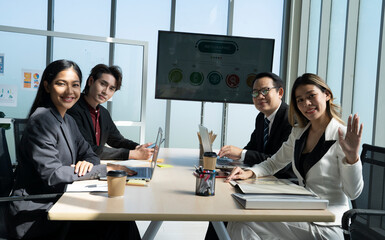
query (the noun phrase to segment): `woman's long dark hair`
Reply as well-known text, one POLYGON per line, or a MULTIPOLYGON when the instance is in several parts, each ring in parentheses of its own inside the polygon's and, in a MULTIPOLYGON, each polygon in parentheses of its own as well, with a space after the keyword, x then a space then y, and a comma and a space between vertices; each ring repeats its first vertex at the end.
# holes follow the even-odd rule
POLYGON ((50 97, 50 94, 46 91, 44 86, 44 82, 48 82, 48 85, 52 84, 53 81, 60 72, 65 70, 71 68, 76 72, 79 78, 81 84, 82 79, 82 75, 81 71, 79 67, 75 62, 68 60, 63 59, 61 60, 57 60, 49 64, 45 69, 43 73, 41 81, 35 99, 28 115, 29 118, 35 110, 39 107, 47 107, 51 105, 52 101, 50 97))

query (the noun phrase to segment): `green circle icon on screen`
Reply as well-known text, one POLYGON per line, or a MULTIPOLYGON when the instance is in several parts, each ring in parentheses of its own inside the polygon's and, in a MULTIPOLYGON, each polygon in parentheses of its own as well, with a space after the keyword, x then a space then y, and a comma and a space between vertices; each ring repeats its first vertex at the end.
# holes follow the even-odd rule
POLYGON ((193 85, 201 85, 203 83, 204 77, 202 73, 200 72, 192 72, 190 76, 190 83, 193 85))
POLYGON ((182 70, 176 68, 174 69, 173 69, 169 72, 168 77, 169 81, 174 83, 178 83, 183 79, 183 75, 182 70))
POLYGON ((207 77, 208 81, 213 85, 218 85, 223 78, 221 74, 220 73, 216 71, 213 71, 209 73, 207 77))

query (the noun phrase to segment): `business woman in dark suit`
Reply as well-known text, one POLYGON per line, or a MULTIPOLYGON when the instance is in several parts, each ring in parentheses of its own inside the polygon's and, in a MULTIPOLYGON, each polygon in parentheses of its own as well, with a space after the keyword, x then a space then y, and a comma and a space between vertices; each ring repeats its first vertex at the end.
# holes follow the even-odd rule
MULTIPOLYGON (((34 102, 30 111, 28 122, 20 144, 20 157, 16 171, 15 185, 12 192, 12 196, 24 196, 49 193, 64 193, 67 184, 80 180, 94 179, 100 176, 105 176, 108 170, 124 170, 131 175, 135 173, 131 170, 115 165, 100 165, 100 160, 81 135, 73 118, 65 114, 79 98, 82 74, 79 68, 74 62, 66 60, 59 60, 49 64, 45 70, 34 102)), ((58 199, 46 199, 42 200, 15 201, 10 203, 7 213, 7 229, 11 238, 20 239, 70 239, 82 237, 84 239, 94 237, 98 239, 108 239, 112 236, 121 238, 123 230, 108 232, 116 228, 113 224, 101 222, 97 223, 89 222, 56 222, 47 220, 47 212, 58 199)), ((134 238, 140 238, 134 222, 115 224, 118 226, 130 229, 134 238)))
POLYGON ((129 159, 147 159, 151 157, 153 150, 147 148, 151 143, 141 145, 122 136, 112 119, 108 110, 101 105, 107 101, 120 89, 122 81, 122 74, 119 66, 109 66, 102 64, 98 64, 92 69, 87 81, 86 85, 81 95, 79 100, 68 112, 75 120, 83 136, 90 145, 96 154, 102 159, 126 160, 129 159), (104 146, 108 143, 109 147, 104 146))

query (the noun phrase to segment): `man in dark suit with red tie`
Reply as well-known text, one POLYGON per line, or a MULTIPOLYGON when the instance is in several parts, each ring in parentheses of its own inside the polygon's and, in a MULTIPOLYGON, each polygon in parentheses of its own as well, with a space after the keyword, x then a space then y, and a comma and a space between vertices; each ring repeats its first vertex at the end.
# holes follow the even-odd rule
MULTIPOLYGON (((251 135, 249 143, 242 149, 235 146, 229 145, 223 146, 219 152, 219 157, 227 157, 236 161, 240 161, 251 166, 260 163, 277 152, 283 143, 287 140, 292 128, 288 121, 288 113, 289 107, 282 99, 284 93, 283 86, 283 82, 280 77, 273 73, 268 72, 258 73, 253 83, 252 97, 254 105, 259 112, 256 119, 254 132, 251 135)), ((275 174, 276 178, 295 178, 291 165, 289 165, 275 174)), ((205 240, 213 240, 218 238, 213 227, 210 222, 206 235, 205 240)))

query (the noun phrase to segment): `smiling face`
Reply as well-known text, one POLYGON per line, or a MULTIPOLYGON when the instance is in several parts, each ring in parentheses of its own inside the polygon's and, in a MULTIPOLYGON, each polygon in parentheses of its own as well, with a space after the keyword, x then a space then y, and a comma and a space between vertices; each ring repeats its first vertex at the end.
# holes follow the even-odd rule
POLYGON ((80 80, 77 74, 72 67, 58 73, 50 85, 45 80, 44 85, 45 90, 48 92, 53 103, 63 118, 68 109, 70 109, 76 102, 79 99, 81 90, 80 87, 80 80))
POLYGON ((264 96, 260 92, 257 97, 253 97, 253 102, 256 108, 267 116, 270 116, 279 106, 280 105, 283 94, 283 90, 284 89, 280 88, 279 89, 275 88, 273 80, 269 77, 262 77, 254 82, 253 88, 253 92, 258 91, 265 89, 270 89, 266 95, 264 96))
POLYGON ((89 105, 95 108, 97 107, 97 105, 101 104, 109 100, 113 95, 116 91, 116 80, 113 75, 109 74, 103 73, 100 78, 99 78, 95 80, 92 78, 88 81, 89 89, 89 90, 86 96, 86 99, 89 105))
POLYGON ((295 92, 296 103, 298 108, 303 115, 310 121, 322 120, 329 117, 326 111, 327 103, 330 99, 330 95, 328 91, 321 91, 321 89, 315 85, 309 84, 305 84, 307 85, 302 85, 298 86, 295 92))

